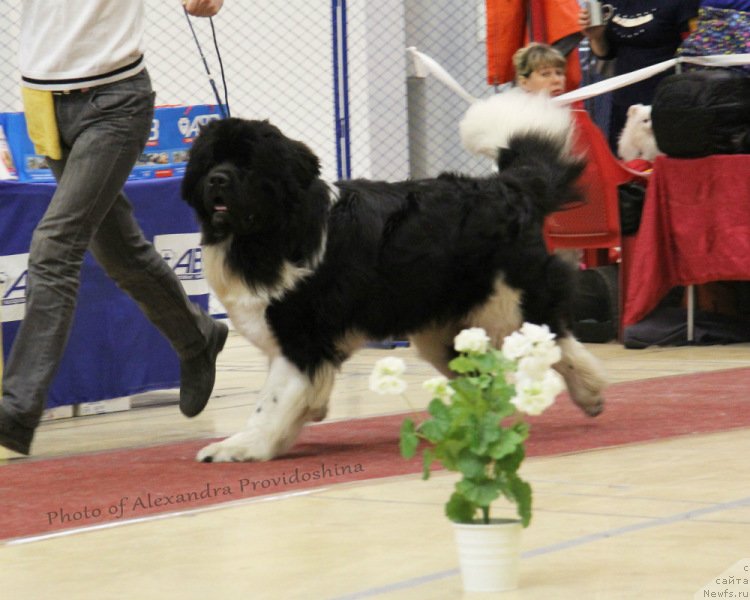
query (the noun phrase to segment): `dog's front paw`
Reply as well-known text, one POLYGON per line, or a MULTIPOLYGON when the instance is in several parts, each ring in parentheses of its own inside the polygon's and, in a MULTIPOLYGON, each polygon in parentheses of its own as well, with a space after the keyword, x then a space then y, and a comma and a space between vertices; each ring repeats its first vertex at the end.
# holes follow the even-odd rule
POLYGON ((590 417, 595 417, 599 415, 603 412, 605 405, 604 398, 600 396, 590 396, 581 401, 581 398, 574 398, 575 403, 590 417))
POLYGON ((248 432, 241 432, 221 441, 207 445, 198 452, 196 459, 201 462, 236 462, 265 461, 274 458, 274 453, 269 444, 263 442, 259 437, 248 432))
POLYGON ((328 410, 328 406, 327 405, 315 408, 309 408, 304 418, 304 422, 318 422, 322 421, 326 418, 328 410))

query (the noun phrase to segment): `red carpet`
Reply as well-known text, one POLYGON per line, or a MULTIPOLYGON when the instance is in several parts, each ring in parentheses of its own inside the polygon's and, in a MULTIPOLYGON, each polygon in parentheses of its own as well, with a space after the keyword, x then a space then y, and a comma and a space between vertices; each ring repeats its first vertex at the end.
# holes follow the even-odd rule
MULTIPOLYGON (((404 414, 317 425, 306 428, 298 444, 284 457, 268 463, 202 464, 194 462, 195 452, 209 441, 195 441, 37 461, 20 461, 0 467, 0 539, 39 534, 69 528, 91 526, 117 520, 133 519, 158 513, 180 511, 213 504, 334 484, 421 472, 421 459, 402 460, 398 450, 398 433, 404 414)), ((532 419, 532 431, 527 448, 529 456, 545 456, 697 433, 706 433, 750 426, 750 402, 746 396, 750 385, 750 368, 617 384, 608 389, 606 410, 599 418, 589 419, 563 396, 544 415, 532 419)))

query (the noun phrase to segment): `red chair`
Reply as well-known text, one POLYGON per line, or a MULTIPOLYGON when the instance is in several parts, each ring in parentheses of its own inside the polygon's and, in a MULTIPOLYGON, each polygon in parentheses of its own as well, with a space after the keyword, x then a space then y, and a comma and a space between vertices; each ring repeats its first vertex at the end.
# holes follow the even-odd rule
POLYGON ((585 110, 573 110, 577 132, 574 142, 575 151, 586 155, 588 163, 579 181, 584 195, 584 203, 573 208, 556 212, 549 216, 545 224, 545 238, 550 251, 557 249, 584 249, 584 262, 590 267, 611 263, 610 250, 622 246, 617 186, 626 182, 636 180, 646 181, 646 177, 628 169, 613 155, 603 133, 593 122, 585 110))

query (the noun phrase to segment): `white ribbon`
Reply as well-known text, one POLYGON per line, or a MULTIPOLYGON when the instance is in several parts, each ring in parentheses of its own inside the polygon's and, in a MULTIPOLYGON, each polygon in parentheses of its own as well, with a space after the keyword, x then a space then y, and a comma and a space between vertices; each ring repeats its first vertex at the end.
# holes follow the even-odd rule
POLYGON ((419 78, 425 78, 431 74, 453 91, 468 102, 473 103, 479 100, 467 91, 440 65, 434 60, 428 56, 418 51, 414 46, 407 48, 407 52, 411 55, 413 61, 415 76, 419 78))
MULTIPOLYGON (((746 65, 750 64, 750 54, 738 54, 734 55, 713 55, 696 57, 688 56, 683 56, 665 61, 634 71, 600 81, 553 98, 554 102, 564 105, 594 97, 652 77, 681 63, 687 63, 710 67, 722 67, 746 65)), ((469 103, 473 103, 479 100, 467 91, 440 65, 430 57, 420 52, 414 47, 410 47, 406 50, 412 58, 416 77, 425 78, 431 74, 469 103)))
POLYGON ((688 63, 711 67, 724 67, 750 64, 750 54, 740 54, 736 55, 713 55, 697 57, 687 56, 679 57, 658 63, 635 71, 612 77, 553 98, 554 102, 561 104, 568 104, 600 95, 649 78, 659 73, 667 70, 681 63, 688 63))

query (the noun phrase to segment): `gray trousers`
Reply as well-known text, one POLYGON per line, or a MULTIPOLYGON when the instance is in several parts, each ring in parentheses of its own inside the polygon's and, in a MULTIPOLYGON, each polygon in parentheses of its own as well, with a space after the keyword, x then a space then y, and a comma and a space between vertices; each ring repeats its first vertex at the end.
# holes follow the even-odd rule
POLYGON ((152 123, 154 95, 146 70, 128 79, 94 88, 89 91, 55 95, 55 108, 63 150, 62 160, 48 160, 58 185, 47 211, 33 233, 29 257, 26 312, 3 373, 3 407, 10 416, 26 427, 36 427, 44 410, 49 386, 62 358, 69 335, 78 294, 81 265, 87 248, 119 287, 131 296, 149 319, 165 335, 181 358, 192 358, 206 347, 208 334, 214 325, 213 320, 190 301, 173 271, 144 236, 132 213, 132 208, 122 189, 149 136, 152 123))

